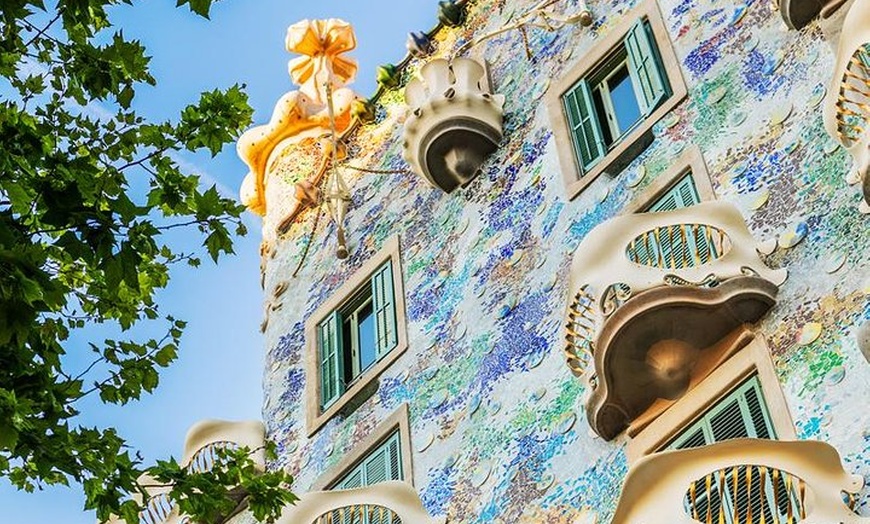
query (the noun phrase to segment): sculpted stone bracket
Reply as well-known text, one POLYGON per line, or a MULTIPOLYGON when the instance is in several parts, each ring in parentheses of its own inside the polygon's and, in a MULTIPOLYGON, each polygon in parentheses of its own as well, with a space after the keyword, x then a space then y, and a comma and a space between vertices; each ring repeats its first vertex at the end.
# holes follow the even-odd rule
MULTIPOLYGON (((838 452, 828 444, 816 441, 781 441, 750 439, 739 439, 686 450, 660 452, 645 457, 631 467, 622 490, 612 524, 695 524, 699 522, 722 522, 715 511, 707 521, 703 508, 700 512, 694 503, 708 496, 727 498, 732 490, 747 490, 793 516, 791 522, 801 522, 805 524, 870 524, 870 519, 857 516, 843 501, 843 494, 855 495, 862 489, 865 480, 859 475, 850 475, 844 470, 838 452), (787 500, 773 498, 783 490, 792 494, 787 500), (687 507, 695 514, 687 513, 687 507), (758 486, 767 486, 765 491, 758 486)), ((742 514, 732 522, 754 521, 742 514)), ((786 522, 786 516, 779 521, 786 522)))
POLYGON ((483 65, 469 58, 458 58, 452 61, 437 59, 430 61, 421 68, 420 77, 412 80, 406 87, 405 98, 412 111, 405 123, 403 155, 414 171, 425 178, 434 186, 448 193, 460 186, 465 186, 475 177, 488 155, 495 151, 503 136, 502 128, 504 96, 491 94, 485 82, 485 70, 483 65))
POLYGON ((857 177, 862 183, 865 207, 870 206, 870 0, 855 0, 844 19, 834 69, 833 77, 824 101, 824 124, 830 136, 841 143, 853 157, 857 177))
POLYGON ((275 524, 325 524, 335 522, 369 522, 361 517, 364 515, 376 518, 375 522, 400 522, 404 524, 446 524, 446 517, 433 518, 427 513, 413 487, 408 482, 392 481, 356 489, 313 492, 303 495, 295 505, 287 507, 275 524))
POLYGON ((659 398, 673 400, 685 393, 700 361, 707 360, 719 341, 741 325, 758 321, 774 305, 779 286, 787 279, 785 270, 770 270, 755 252, 755 243, 738 209, 725 202, 711 202, 668 212, 627 215, 605 222, 591 231, 578 248, 571 267, 571 290, 577 292, 568 302, 565 353, 573 373, 587 377, 592 391, 587 401, 587 413, 591 427, 606 440, 614 438, 659 398))

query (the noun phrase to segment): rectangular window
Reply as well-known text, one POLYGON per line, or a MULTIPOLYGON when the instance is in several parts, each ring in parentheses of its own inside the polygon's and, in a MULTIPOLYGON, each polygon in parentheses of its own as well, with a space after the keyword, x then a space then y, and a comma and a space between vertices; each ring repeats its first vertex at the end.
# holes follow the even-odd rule
MULTIPOLYGON (((669 450, 694 448, 736 438, 776 439, 775 430, 757 376, 753 376, 706 411, 702 416, 683 431, 665 448, 669 450)), ((722 513, 725 524, 741 524, 734 520, 734 516, 754 515, 751 524, 762 522, 774 522, 774 514, 778 514, 784 523, 793 493, 789 493, 781 476, 775 488, 771 479, 767 477, 763 486, 758 468, 752 468, 751 491, 745 483, 740 483, 736 498, 728 485, 719 487, 720 479, 715 477, 708 498, 706 488, 699 491, 694 506, 685 508, 689 514, 712 515, 715 520, 722 513), (761 492, 763 488, 765 492, 763 507, 761 492), (779 501, 779 509, 775 506, 773 501, 779 501)), ((738 468, 738 479, 747 475, 747 467, 738 468)), ((727 475, 726 484, 732 476, 727 475)))
POLYGON ((397 429, 385 440, 363 458, 347 473, 333 485, 332 489, 351 489, 369 486, 386 481, 403 480, 402 459, 400 433, 397 429))
POLYGON ((353 382, 397 345, 397 335, 395 299, 393 285, 392 263, 389 261, 377 269, 368 281, 349 299, 335 310, 317 326, 321 388, 321 409, 325 410, 339 398, 353 382))
POLYGON ((619 143, 641 122, 652 114, 672 93, 665 69, 662 64, 650 24, 644 20, 638 20, 620 43, 601 64, 579 80, 561 96, 570 131, 575 154, 582 173, 586 173, 605 157, 610 150, 619 143))

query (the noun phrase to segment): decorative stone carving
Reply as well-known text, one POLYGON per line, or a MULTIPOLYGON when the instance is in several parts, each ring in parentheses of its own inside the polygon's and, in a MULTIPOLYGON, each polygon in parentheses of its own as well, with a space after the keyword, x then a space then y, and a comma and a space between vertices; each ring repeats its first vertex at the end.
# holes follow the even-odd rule
POLYGON ((700 373, 704 373, 737 343, 722 342, 743 324, 756 322, 774 305, 779 285, 786 281, 786 270, 770 270, 757 255, 754 241, 738 209, 726 202, 711 202, 673 211, 627 215, 603 223, 590 232, 577 249, 571 268, 571 297, 566 313, 566 355, 571 371, 588 379, 592 390, 587 402, 587 416, 594 431, 610 441, 659 399, 673 400, 684 394, 700 373))
POLYGON ((833 78, 825 99, 824 110, 824 123, 829 134, 846 148, 853 157, 854 166, 863 184, 864 206, 870 206, 870 0, 855 0, 844 20, 835 63, 833 78))
POLYGON ((656 453, 645 457, 630 468, 611 524, 695 524, 702 522, 747 522, 756 521, 744 514, 720 516, 718 508, 725 505, 709 504, 710 497, 733 497, 732 493, 750 493, 756 505, 763 503, 779 506, 779 510, 791 516, 775 520, 813 524, 831 523, 852 524, 870 524, 870 519, 856 515, 844 502, 843 494, 854 495, 861 490, 865 480, 859 475, 851 475, 844 470, 839 454, 827 443, 815 441, 782 441, 751 439, 737 439, 691 449, 656 453), (773 499, 787 492, 789 497, 773 499), (708 508, 716 508, 711 515, 707 515, 708 508))
MULTIPOLYGON (((341 55, 356 48, 356 40, 351 25, 341 20, 304 20, 288 27, 286 46, 288 51, 303 54, 289 62, 289 74, 300 90, 288 92, 278 102, 268 125, 253 127, 241 136, 236 146, 240 157, 248 166, 250 171, 243 182, 240 195, 244 205, 257 214, 265 215, 267 207, 266 192, 268 164, 274 151, 307 141, 313 141, 331 131, 327 99, 327 90, 332 92, 337 134, 343 133, 351 124, 351 106, 358 96, 343 85, 353 81, 357 68, 356 62, 341 55)), ((306 176, 311 185, 316 186, 327 170, 325 161, 314 173, 306 176)), ((290 215, 295 216, 302 204, 299 200, 290 206, 290 215)), ((330 152, 324 150, 323 157, 328 158, 330 152)))
POLYGON ((464 186, 474 178, 488 155, 494 152, 502 138, 502 128, 504 95, 492 95, 485 83, 485 70, 481 64, 470 58, 457 58, 452 63, 444 59, 431 60, 420 69, 420 78, 413 79, 406 88, 405 98, 412 111, 405 124, 403 155, 415 172, 425 177, 432 185, 450 193, 459 186, 464 186))

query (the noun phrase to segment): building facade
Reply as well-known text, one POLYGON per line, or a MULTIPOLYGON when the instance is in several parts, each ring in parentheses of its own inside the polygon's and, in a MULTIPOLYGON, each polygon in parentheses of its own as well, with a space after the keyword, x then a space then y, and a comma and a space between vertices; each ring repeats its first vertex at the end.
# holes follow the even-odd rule
POLYGON ((515 523, 646 522, 870 522, 870 499, 862 485, 870 473, 870 366, 865 356, 870 297, 867 155, 870 108, 870 2, 659 0, 441 2, 437 28, 409 37, 409 54, 401 64, 380 68, 378 94, 367 100, 351 91, 353 30, 338 20, 296 23, 288 33, 288 48, 303 55, 290 63, 297 89, 280 100, 270 123, 245 134, 239 152, 251 168, 242 191, 246 205, 263 216, 262 261, 266 347, 264 419, 267 437, 277 443, 279 459, 267 466, 293 471, 301 504, 285 513, 286 522, 409 522, 515 523))

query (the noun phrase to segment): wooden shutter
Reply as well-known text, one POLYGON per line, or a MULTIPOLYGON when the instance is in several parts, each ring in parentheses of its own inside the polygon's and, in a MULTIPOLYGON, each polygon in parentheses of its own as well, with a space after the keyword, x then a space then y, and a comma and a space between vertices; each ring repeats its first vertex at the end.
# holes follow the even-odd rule
POLYGON ((343 394, 343 366, 341 317, 339 311, 334 311, 328 318, 318 325, 318 334, 321 393, 320 397, 321 409, 326 409, 343 394))
MULTIPOLYGON (((687 261, 689 266, 695 265, 692 253, 698 250, 700 263, 705 263, 710 260, 713 248, 711 241, 706 236, 701 228, 697 229, 693 235, 691 229, 685 243, 678 229, 674 228, 672 237, 660 236, 661 245, 656 248, 661 251, 664 260, 671 260, 671 255, 673 251, 673 259, 679 261, 687 261)), ((685 175, 647 208, 647 212, 654 212, 669 211, 699 204, 701 200, 691 172, 685 175)), ((638 252, 638 256, 644 256, 643 260, 649 262, 649 256, 657 256, 657 253, 643 253, 638 252)))
MULTIPOLYGON (((775 433, 757 377, 753 377, 720 401, 672 442, 666 449, 684 449, 701 446, 736 438, 776 438, 775 433)), ((719 496, 718 478, 714 479, 711 497, 707 500, 706 494, 698 495, 695 506, 700 515, 706 515, 708 506, 712 515, 718 515, 720 507, 724 509, 725 524, 736 524, 732 515, 744 516, 748 514, 747 508, 752 507, 753 523, 760 521, 763 514, 766 522, 774 522, 774 512, 783 516, 788 504, 789 495, 781 478, 776 488, 781 507, 778 512, 773 503, 774 499, 769 478, 765 488, 765 505, 761 505, 761 479, 757 470, 752 470, 753 488, 751 494, 744 483, 740 482, 736 498, 727 484, 723 501, 719 496)), ((738 478, 745 478, 746 468, 741 466, 738 470, 738 478)), ((726 483, 732 477, 729 469, 726 483)))
POLYGON ((566 93, 562 98, 572 137, 573 146, 582 171, 587 171, 599 161, 604 156, 606 152, 601 125, 596 115, 591 90, 588 82, 584 79, 579 82, 566 93))
POLYGON ((375 318, 376 354, 379 359, 395 347, 397 342, 396 312, 393 282, 392 263, 389 261, 376 271, 371 280, 373 303, 375 318))
POLYGON ((639 20, 629 32, 624 41, 627 50, 629 62, 629 69, 642 113, 647 116, 659 106, 665 99, 668 93, 668 88, 664 71, 658 57, 657 48, 648 28, 648 24, 643 20, 639 20))
POLYGON ((349 489, 368 486, 382 482, 394 480, 403 480, 403 476, 401 460, 401 447, 400 434, 397 429, 390 437, 369 453, 335 485, 333 489, 349 489))

